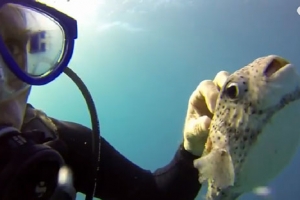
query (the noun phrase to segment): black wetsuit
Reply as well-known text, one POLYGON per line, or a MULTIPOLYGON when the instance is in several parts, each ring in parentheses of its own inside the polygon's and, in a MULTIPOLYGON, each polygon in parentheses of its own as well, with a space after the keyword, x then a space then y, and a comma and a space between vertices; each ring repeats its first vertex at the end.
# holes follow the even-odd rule
MULTIPOLYGON (((104 200, 194 200, 198 193, 201 186, 198 181, 198 172, 193 166, 193 161, 196 157, 183 149, 181 144, 173 159, 169 164, 164 167, 160 168, 153 172, 141 168, 127 159, 115 149, 102 137, 100 169, 98 175, 98 181, 95 196, 104 200)), ((92 130, 79 124, 59 120, 50 118, 57 128, 55 132, 59 135, 59 139, 65 143, 68 149, 67 154, 63 155, 66 162, 73 170, 76 192, 86 193, 92 171, 91 162, 92 157, 91 138, 92 130)), ((49 126, 46 126, 38 115, 34 114, 35 110, 29 105, 26 113, 23 130, 29 130, 38 129, 44 131, 49 131, 49 126)))

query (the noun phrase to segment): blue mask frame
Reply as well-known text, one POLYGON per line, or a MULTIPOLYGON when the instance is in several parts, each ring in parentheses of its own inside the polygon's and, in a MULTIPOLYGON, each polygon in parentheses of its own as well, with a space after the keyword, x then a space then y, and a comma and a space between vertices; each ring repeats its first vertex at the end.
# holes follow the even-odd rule
POLYGON ((37 77, 35 76, 31 76, 22 70, 20 66, 16 62, 7 49, 1 37, 0 38, 0 53, 2 56, 4 61, 12 72, 21 80, 26 83, 30 85, 44 85, 52 81, 58 77, 62 73, 69 63, 72 57, 73 53, 75 40, 77 37, 77 21, 69 16, 53 8, 39 2, 32 0, 0 0, 0 9, 4 5, 8 3, 12 3, 21 5, 32 8, 46 14, 51 17, 59 23, 63 29, 65 33, 65 42, 63 52, 64 52, 60 61, 53 70, 46 75, 37 77))

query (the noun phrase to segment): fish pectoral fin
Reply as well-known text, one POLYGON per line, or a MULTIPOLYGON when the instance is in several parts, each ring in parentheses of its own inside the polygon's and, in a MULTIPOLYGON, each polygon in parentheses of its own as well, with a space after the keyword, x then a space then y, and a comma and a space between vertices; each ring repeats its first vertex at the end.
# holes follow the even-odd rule
POLYGON ((198 169, 199 173, 199 182, 202 183, 207 180, 211 180, 213 182, 214 186, 218 187, 221 189, 223 189, 234 185, 235 175, 234 168, 230 154, 225 150, 223 149, 212 149, 210 153, 198 159, 194 160, 194 167, 198 169))

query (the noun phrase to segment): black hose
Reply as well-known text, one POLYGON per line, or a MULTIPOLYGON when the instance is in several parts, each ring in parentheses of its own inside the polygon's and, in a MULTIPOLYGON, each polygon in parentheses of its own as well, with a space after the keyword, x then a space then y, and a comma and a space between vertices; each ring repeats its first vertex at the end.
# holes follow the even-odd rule
POLYGON ((90 93, 88 89, 84 83, 76 73, 71 69, 67 67, 66 67, 64 71, 64 72, 77 86, 85 99, 90 115, 93 134, 92 135, 92 141, 93 163, 93 176, 92 178, 90 187, 87 187, 88 189, 85 200, 92 200, 94 196, 96 188, 97 182, 97 175, 99 170, 100 158, 101 139, 100 130, 100 126, 96 109, 94 102, 90 93))

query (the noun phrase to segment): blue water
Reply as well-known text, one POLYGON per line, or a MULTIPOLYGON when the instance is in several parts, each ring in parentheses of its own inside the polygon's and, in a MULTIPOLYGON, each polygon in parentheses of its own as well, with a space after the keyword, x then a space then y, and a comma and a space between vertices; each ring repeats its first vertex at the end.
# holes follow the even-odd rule
MULTIPOLYGON (((128 158, 143 168, 153 170, 166 164, 171 160, 182 138, 182 132, 189 96, 199 83, 205 79, 212 79, 218 71, 225 70, 232 72, 247 64, 257 57, 273 54, 283 56, 300 68, 300 15, 296 12, 300 4, 299 0, 186 0, 84 0, 70 0, 67 6, 60 5, 62 10, 77 18, 79 27, 79 37, 77 41, 73 58, 69 66, 81 76, 93 94, 100 117, 102 135, 118 150, 128 158)), ((85 103, 76 87, 64 74, 52 83, 46 86, 34 88, 30 98, 30 102, 50 115, 59 119, 74 121, 90 127, 90 121, 85 103)), ((300 195, 300 154, 298 153, 295 159, 269 186, 272 190, 272 200, 298 200, 300 195)), ((240 200, 255 200, 260 198, 252 194, 246 194, 240 200)), ((201 199, 206 190, 203 188, 197 199, 201 199)), ((80 194, 78 200, 83 198, 80 194)))

